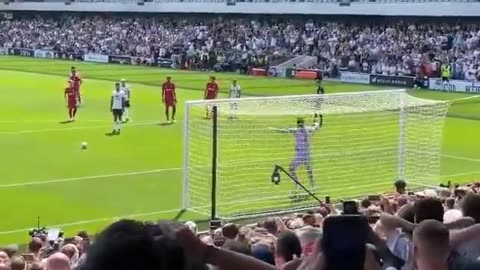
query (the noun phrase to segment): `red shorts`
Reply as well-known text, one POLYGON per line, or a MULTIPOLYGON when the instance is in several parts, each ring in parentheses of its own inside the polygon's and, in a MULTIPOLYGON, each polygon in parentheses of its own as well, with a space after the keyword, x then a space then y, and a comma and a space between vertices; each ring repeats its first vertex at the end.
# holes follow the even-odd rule
POLYGON ((68 103, 68 107, 69 109, 73 109, 77 108, 77 102, 76 101, 74 102, 70 102, 68 103))
POLYGON ((168 107, 174 107, 176 104, 177 103, 173 100, 166 99, 164 103, 165 106, 168 107))

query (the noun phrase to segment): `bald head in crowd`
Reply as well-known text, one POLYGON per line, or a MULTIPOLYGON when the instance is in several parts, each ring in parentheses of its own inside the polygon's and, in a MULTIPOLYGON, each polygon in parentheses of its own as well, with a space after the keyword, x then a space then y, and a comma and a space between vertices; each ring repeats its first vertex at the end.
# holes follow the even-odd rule
POLYGON ((66 255, 70 260, 76 254, 77 250, 76 246, 72 244, 66 244, 66 245, 62 247, 60 252, 66 255))
POLYGON ((0 263, 4 263, 8 261, 9 258, 7 253, 3 251, 0 251, 0 263))
POLYGON ((37 237, 33 237, 29 243, 28 246, 28 248, 31 253, 38 254, 43 245, 43 241, 39 238, 37 237))
POLYGON ((314 246, 317 242, 322 236, 321 230, 310 226, 307 226, 297 231, 297 234, 299 238, 301 245, 303 254, 306 255, 310 255, 313 251, 314 246))
POLYGON ((43 270, 45 269, 41 262, 34 262, 30 265, 29 270, 43 270))
POLYGON ((414 255, 414 261, 418 269, 439 269, 437 270, 447 269, 449 256, 451 251, 449 243, 449 232, 446 226, 438 220, 425 220, 416 227, 413 233, 414 255))
POLYGON ((70 264, 69 257, 66 255, 62 253, 58 252, 58 253, 53 254, 48 258, 47 263, 47 269, 50 270, 70 270, 70 264))
POLYGON ((11 258, 11 265, 10 263, 11 270, 22 270, 26 269, 26 262, 24 258, 20 256, 15 256, 11 258))

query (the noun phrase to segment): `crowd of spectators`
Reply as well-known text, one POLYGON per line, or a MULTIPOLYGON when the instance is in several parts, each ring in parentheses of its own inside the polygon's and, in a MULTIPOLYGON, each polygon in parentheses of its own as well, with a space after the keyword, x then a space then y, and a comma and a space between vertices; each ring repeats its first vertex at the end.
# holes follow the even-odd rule
POLYGON ((300 55, 310 55, 319 57, 316 67, 324 70, 331 76, 335 76, 339 70, 395 75, 417 75, 439 77, 441 63, 451 63, 453 79, 478 80, 480 68, 479 24, 467 22, 454 22, 442 23, 434 22, 380 21, 375 22, 359 19, 353 23, 328 22, 322 19, 310 20, 303 18, 269 17, 263 18, 211 17, 188 17, 174 16, 136 17, 131 15, 119 16, 95 16, 58 15, 54 17, 21 17, 0 21, 0 47, 20 47, 36 49, 51 49, 60 51, 100 53, 114 55, 124 55, 139 56, 149 59, 155 57, 175 58, 179 68, 221 70, 222 65, 237 70, 249 66, 268 66, 272 59, 300 55))
MULTIPOLYGON (((353 215, 344 215, 345 208, 324 203, 305 213, 263 219, 256 224, 246 225, 227 223, 205 232, 199 232, 196 224, 191 221, 184 223, 173 221, 145 222, 132 220, 120 220, 107 227, 93 239, 84 230, 75 237, 48 241, 43 233, 33 234, 25 252, 20 252, 17 246, 9 246, 0 251, 0 270, 103 270, 108 269, 123 270, 181 269, 196 270, 221 269, 236 270, 272 270, 277 269, 296 270, 321 269, 348 270, 398 269, 413 270, 480 270, 480 184, 476 183, 464 186, 455 185, 409 193, 405 181, 398 180, 395 184, 395 192, 381 196, 371 195, 357 202, 353 215), (349 222, 341 222, 346 218, 349 222)), ((343 202, 343 207, 351 202, 343 202)))
MULTIPOLYGON (((378 196, 371 196, 354 203, 354 209, 349 208, 348 213, 355 216, 343 215, 347 205, 352 205, 351 201, 343 203, 341 208, 325 202, 306 213, 267 218, 254 225, 225 224, 200 234, 194 222, 181 223, 172 221, 146 222, 131 220, 120 220, 110 225, 93 239, 84 231, 71 238, 60 237, 51 242, 43 232, 34 232, 25 252, 19 251, 17 246, 9 246, 0 251, 0 270, 36 270, 175 269, 262 270, 275 269, 298 270, 319 269, 332 270, 383 269, 426 270, 480 270, 480 183, 463 186, 450 185, 414 193, 408 191, 405 182, 400 180, 395 183, 395 193, 378 196), (351 265, 359 262, 363 267, 357 268, 351 265), (347 218, 353 218, 348 222, 341 223, 347 218), (363 228, 362 223, 371 225, 363 228)), ((55 17, 23 17, 0 21, 0 46, 73 52, 136 56, 148 59, 154 57, 175 58, 180 68, 211 70, 223 65, 233 66, 239 69, 251 65, 268 66, 275 57, 302 55, 318 56, 317 67, 333 75, 339 70, 385 74, 439 76, 440 63, 451 63, 454 77, 460 79, 477 80, 480 73, 480 25, 464 23, 437 24, 433 23, 380 22, 375 24, 360 22, 354 24, 296 19, 185 18, 80 16, 64 15, 55 17)))

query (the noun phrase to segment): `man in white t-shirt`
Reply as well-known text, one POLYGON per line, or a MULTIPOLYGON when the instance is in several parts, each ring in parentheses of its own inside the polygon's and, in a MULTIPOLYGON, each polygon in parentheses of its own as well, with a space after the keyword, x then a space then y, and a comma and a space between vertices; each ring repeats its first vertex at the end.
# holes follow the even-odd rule
POLYGON ((120 133, 121 125, 122 121, 122 117, 125 107, 125 94, 121 89, 120 83, 116 81, 115 85, 115 89, 112 94, 111 98, 110 109, 113 115, 114 121, 114 125, 113 130, 111 134, 114 135, 119 135, 120 133))
POLYGON ((131 119, 129 119, 129 114, 130 102, 131 94, 129 84, 128 86, 125 79, 122 79, 121 82, 121 91, 123 91, 125 95, 125 107, 123 115, 123 122, 127 122, 131 119))
MULTIPOLYGON (((241 88, 239 84, 238 85, 237 80, 233 80, 230 89, 229 98, 233 99, 237 99, 241 97, 241 88)), ((230 102, 230 118, 232 118, 236 117, 235 113, 238 109, 238 101, 234 101, 230 102)))

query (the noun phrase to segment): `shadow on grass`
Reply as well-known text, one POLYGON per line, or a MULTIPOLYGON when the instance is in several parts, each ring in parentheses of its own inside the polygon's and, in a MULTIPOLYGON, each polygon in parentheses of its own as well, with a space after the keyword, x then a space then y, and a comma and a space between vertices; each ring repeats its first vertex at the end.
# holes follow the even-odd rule
POLYGON ((163 126, 169 126, 174 124, 175 123, 161 122, 163 123, 159 123, 156 125, 163 126))
POLYGON ((60 121, 59 124, 70 124, 74 122, 75 121, 70 120, 66 120, 64 121, 60 121))

